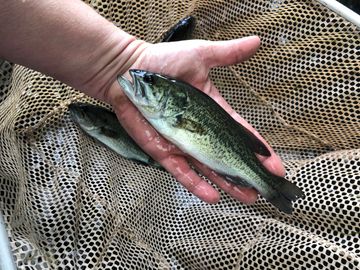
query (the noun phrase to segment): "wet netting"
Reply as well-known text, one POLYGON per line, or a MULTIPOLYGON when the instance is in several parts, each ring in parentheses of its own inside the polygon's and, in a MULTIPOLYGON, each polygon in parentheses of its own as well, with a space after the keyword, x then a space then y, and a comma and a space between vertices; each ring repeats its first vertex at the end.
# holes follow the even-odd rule
POLYGON ((360 39, 359 28, 316 1, 304 0, 186 1, 124 1, 89 0, 88 4, 113 23, 136 36, 151 42, 159 42, 167 30, 181 18, 191 14, 197 18, 195 38, 223 40, 257 34, 262 38, 262 46, 254 57, 240 65, 214 69, 211 74, 213 80, 229 103, 260 132, 281 156, 287 169, 287 178, 303 189, 307 197, 294 203, 294 214, 282 214, 262 198, 254 205, 248 206, 236 201, 222 192, 221 202, 215 205, 206 204, 189 193, 168 173, 128 161, 100 145, 83 133, 70 119, 67 107, 73 101, 98 103, 66 85, 32 70, 1 61, 0 86, 0 202, 16 263, 19 269, 360 269, 360 112, 360 39))

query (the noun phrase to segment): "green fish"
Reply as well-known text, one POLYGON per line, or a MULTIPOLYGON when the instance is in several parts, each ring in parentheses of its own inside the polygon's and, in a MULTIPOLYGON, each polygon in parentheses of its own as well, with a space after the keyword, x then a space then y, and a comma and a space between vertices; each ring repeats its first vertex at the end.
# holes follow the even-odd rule
POLYGON ((188 16, 182 19, 168 30, 165 34, 161 42, 171 42, 184 40, 191 39, 195 28, 196 23, 196 19, 192 16, 188 16))
POLYGON ((230 181, 238 185, 254 187, 264 198, 285 213, 293 213, 292 201, 303 198, 304 194, 299 187, 283 178, 270 173, 256 157, 255 153, 265 156, 271 156, 270 152, 262 142, 244 127, 237 122, 220 106, 211 98, 201 91, 186 83, 163 75, 141 70, 129 70, 133 81, 133 85, 124 77, 118 75, 118 82, 132 102, 159 133, 186 153, 193 157, 230 181))
POLYGON ((162 168, 160 164, 155 161, 140 148, 136 143, 128 134, 118 121, 116 114, 107 109, 102 107, 84 103, 74 103, 69 105, 70 116, 75 123, 88 135, 123 157, 145 165, 150 165, 158 168, 162 168))

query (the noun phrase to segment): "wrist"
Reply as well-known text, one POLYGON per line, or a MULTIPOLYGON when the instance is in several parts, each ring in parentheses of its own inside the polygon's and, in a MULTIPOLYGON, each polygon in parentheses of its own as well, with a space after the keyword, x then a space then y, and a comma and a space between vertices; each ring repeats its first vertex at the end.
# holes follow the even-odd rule
POLYGON ((0 57, 10 61, 33 69, 55 78, 87 94, 99 99, 105 100, 104 94, 111 83, 119 73, 124 73, 133 63, 147 43, 139 40, 121 30, 94 11, 91 7, 79 0, 66 0, 60 1, 39 0, 35 1, 2 1, 3 6, 0 10, 0 22, 2 26, 0 30, 0 36, 4 37, 0 45, 0 57))
POLYGON ((107 95, 110 87, 115 82, 118 75, 126 73, 131 66, 136 62, 144 49, 150 45, 150 44, 142 40, 137 39, 121 30, 117 28, 112 33, 105 36, 104 39, 102 48, 97 49, 95 57, 91 61, 91 63, 83 64, 87 75, 80 83, 80 85, 73 85, 78 89, 91 96, 110 103, 107 95))

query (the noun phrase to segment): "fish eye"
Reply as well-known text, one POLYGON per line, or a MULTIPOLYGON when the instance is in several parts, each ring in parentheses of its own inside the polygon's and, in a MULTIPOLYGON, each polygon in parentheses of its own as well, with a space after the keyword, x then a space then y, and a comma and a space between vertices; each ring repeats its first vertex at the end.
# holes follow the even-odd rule
POLYGON ((154 82, 154 78, 153 75, 149 74, 145 74, 143 78, 143 79, 145 83, 152 84, 154 82))

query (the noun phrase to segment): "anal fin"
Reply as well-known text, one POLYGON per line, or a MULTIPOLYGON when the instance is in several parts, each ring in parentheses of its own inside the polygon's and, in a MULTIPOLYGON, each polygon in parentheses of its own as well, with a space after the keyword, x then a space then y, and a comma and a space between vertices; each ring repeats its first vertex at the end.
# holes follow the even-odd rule
POLYGON ((253 186, 251 185, 244 180, 238 177, 233 177, 226 175, 222 175, 226 180, 234 184, 234 185, 243 187, 247 187, 248 188, 253 186))

